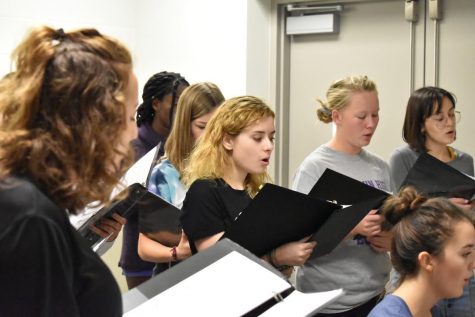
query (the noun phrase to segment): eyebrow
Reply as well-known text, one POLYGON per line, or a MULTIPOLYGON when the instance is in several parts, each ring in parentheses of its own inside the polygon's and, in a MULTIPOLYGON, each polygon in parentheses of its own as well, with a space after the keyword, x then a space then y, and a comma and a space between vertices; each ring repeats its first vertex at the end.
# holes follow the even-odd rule
POLYGON ((462 249, 473 249, 475 246, 474 244, 468 244, 464 246, 463 245, 462 249))
MULTIPOLYGON (((252 134, 267 134, 267 132, 265 131, 258 130, 256 131, 251 131, 252 134)), ((271 134, 275 134, 276 131, 274 130, 269 133, 271 134)))

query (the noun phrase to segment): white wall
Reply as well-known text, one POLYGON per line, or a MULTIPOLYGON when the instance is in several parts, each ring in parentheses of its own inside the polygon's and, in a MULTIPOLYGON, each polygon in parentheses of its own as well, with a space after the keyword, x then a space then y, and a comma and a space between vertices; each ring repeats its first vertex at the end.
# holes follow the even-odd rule
POLYGON ((105 1, 84 0, 80 1, 60 0, 37 1, 33 0, 1 0, 0 5, 0 37, 2 41, 0 48, 0 77, 10 71, 10 53, 31 27, 45 24, 57 28, 61 27, 67 30, 82 27, 94 27, 104 33, 118 38, 134 52, 135 42, 135 9, 136 5, 134 1, 127 0, 105 1))
POLYGON ((203 0, 199 1, 187 0, 160 1, 152 0, 140 0, 137 13, 137 50, 136 69, 141 87, 152 74, 163 70, 179 72, 191 83, 203 81, 211 81, 219 86, 226 98, 245 93, 246 85, 245 81, 246 71, 246 12, 247 5, 246 1, 234 0, 203 0))

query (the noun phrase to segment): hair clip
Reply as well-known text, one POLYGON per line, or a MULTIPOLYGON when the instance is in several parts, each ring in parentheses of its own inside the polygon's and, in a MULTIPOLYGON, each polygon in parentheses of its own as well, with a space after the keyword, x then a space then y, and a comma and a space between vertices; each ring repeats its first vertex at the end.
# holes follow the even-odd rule
POLYGON ((54 36, 52 41, 52 45, 55 46, 59 44, 66 36, 64 31, 63 28, 60 28, 55 31, 54 36))

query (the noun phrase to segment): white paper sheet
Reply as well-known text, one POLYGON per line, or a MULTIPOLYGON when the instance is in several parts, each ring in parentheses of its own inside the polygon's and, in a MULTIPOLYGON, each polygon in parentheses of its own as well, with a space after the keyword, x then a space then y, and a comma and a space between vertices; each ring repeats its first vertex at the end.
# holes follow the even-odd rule
POLYGON ((124 316, 129 317, 162 316, 205 316, 209 317, 216 316, 241 316, 267 300, 273 297, 275 293, 279 293, 291 287, 290 283, 258 264, 238 253, 233 251, 207 267, 149 300, 143 304, 128 312, 124 316))

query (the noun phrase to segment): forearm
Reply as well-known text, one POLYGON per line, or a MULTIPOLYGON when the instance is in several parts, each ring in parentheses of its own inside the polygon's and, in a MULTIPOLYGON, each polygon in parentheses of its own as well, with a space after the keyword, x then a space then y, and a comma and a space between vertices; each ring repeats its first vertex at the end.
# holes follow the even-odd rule
POLYGON ((146 261, 158 263, 165 263, 173 261, 172 253, 170 252, 170 248, 153 240, 149 238, 140 232, 139 236, 138 247, 138 253, 141 259, 146 261))

